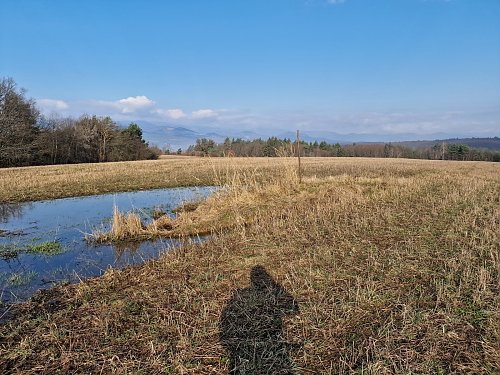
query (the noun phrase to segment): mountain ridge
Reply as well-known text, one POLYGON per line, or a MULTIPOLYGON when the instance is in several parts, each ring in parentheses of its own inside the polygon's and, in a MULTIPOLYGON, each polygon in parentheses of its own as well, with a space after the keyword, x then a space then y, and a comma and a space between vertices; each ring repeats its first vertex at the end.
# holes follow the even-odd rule
MULTIPOLYGON (((203 127, 189 128, 185 126, 169 123, 156 123, 148 121, 136 120, 138 121, 121 121, 117 123, 121 126, 126 126, 131 122, 137 123, 143 131, 143 136, 146 141, 163 149, 174 151, 180 148, 184 150, 191 145, 195 144, 197 138, 210 138, 219 144, 227 138, 240 138, 246 140, 251 140, 260 138, 265 139, 271 137, 295 139, 297 132, 278 129, 270 129, 255 131, 243 129, 214 129, 210 127, 203 127)), ((301 140, 308 142, 323 141, 332 144, 338 143, 343 145, 355 143, 367 143, 371 144, 382 143, 389 143, 396 144, 411 148, 424 148, 431 147, 437 143, 459 143, 468 145, 469 147, 492 150, 500 150, 500 137, 489 137, 451 136, 445 133, 436 133, 424 136, 411 133, 389 134, 358 134, 354 133, 342 134, 330 131, 307 130, 301 132, 301 140)))

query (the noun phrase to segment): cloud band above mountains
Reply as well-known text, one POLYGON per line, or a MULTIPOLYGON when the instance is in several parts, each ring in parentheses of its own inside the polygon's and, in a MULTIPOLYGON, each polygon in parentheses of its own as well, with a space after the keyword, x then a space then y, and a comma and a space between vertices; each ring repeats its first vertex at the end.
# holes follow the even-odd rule
POLYGON ((342 113, 326 110, 263 112, 244 110, 213 109, 207 108, 188 110, 177 108, 163 108, 147 96, 141 95, 128 97, 114 101, 94 100, 68 102, 58 99, 40 99, 36 101, 43 114, 50 115, 77 117, 85 113, 111 117, 117 121, 136 121, 140 120, 185 126, 202 125, 216 130, 233 129, 249 130, 256 129, 296 129, 330 131, 364 134, 368 133, 389 134, 411 133, 419 135, 442 133, 453 135, 498 136, 500 111, 495 109, 479 112, 451 111, 447 110, 427 112, 377 112, 360 111, 356 113, 342 113))

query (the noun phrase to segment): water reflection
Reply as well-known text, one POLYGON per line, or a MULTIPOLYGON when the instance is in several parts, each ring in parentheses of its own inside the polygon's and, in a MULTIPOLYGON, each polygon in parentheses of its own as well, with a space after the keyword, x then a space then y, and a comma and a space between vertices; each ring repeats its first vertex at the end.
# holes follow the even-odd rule
MULTIPOLYGON (((18 218, 22 216, 25 208, 27 206, 29 206, 29 203, 0 203, 0 223, 5 223, 12 217, 18 218)), ((2 228, 0 228, 0 233, 1 235, 2 228)))
POLYGON ((136 241, 132 241, 134 242, 126 242, 118 243, 113 246, 113 250, 115 255, 115 258, 118 260, 122 258, 127 252, 132 253, 132 254, 137 253, 140 247, 140 242, 136 241))
POLYGON ((119 268, 142 263, 146 260, 157 257, 160 253, 171 247, 180 245, 179 240, 166 240, 126 243, 113 246, 108 244, 90 245, 84 239, 85 233, 90 233, 94 228, 109 229, 114 204, 122 211, 137 211, 146 220, 150 219, 151 208, 169 213, 184 202, 202 199, 215 190, 213 187, 154 190, 35 202, 27 204, 16 204, 0 205, 1 225, 4 235, 0 235, 0 303, 23 300, 31 296, 36 290, 50 287, 53 283, 68 282, 78 282, 81 278, 101 275, 108 267, 119 268), (61 252, 52 256, 26 251, 33 246, 42 245, 47 243, 56 243, 61 245, 61 252), (22 233, 22 236, 14 236, 15 233, 22 233))

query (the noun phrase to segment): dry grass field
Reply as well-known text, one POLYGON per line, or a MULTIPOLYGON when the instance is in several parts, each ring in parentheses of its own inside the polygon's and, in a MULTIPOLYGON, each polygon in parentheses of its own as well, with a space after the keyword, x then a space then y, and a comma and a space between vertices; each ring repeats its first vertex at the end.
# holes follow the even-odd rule
MULTIPOLYGON (((284 163, 293 165, 297 162, 292 158, 281 160, 274 158, 205 158, 171 156, 152 161, 142 161, 46 166, 0 169, 0 202, 19 202, 99 194, 103 193, 184 186, 210 185, 220 183, 221 176, 228 176, 227 171, 253 171, 257 178, 273 178, 269 171, 284 163)), ((433 162, 423 163, 416 161, 397 159, 390 161, 392 168, 386 170, 387 161, 374 159, 320 158, 303 158, 305 176, 325 176, 342 174, 379 176, 389 174, 398 167, 398 173, 411 173, 418 169, 420 174, 425 169, 441 169, 446 170, 448 165, 457 166, 456 164, 433 162), (363 165, 362 170, 357 166, 363 165)), ((460 168, 474 168, 474 164, 466 164, 460 168)))
POLYGON ((299 185, 292 159, 176 159, 141 162, 0 170, 0 201, 17 201, 121 190, 199 184, 227 184, 227 188, 187 212, 181 213, 175 227, 179 231, 200 233, 209 229, 213 236, 201 244, 190 244, 165 254, 160 259, 120 271, 109 270, 104 276, 40 293, 28 302, 14 307, 14 318, 0 326, 0 373, 226 374, 232 365, 242 374, 496 374, 500 368, 500 166, 494 163, 423 161, 392 159, 303 159, 305 180, 299 185))

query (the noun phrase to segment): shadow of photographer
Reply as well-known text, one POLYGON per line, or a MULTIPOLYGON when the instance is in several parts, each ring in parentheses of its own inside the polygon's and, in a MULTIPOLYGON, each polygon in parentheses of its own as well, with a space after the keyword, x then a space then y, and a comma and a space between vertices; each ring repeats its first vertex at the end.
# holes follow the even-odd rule
POLYGON ((295 374, 294 365, 289 353, 293 346, 285 340, 283 333, 283 316, 299 313, 299 307, 297 301, 261 266, 256 266, 251 269, 250 277, 251 285, 246 288, 235 290, 232 296, 223 310, 219 321, 220 341, 230 356, 230 374, 295 374))

